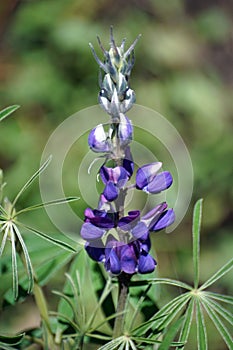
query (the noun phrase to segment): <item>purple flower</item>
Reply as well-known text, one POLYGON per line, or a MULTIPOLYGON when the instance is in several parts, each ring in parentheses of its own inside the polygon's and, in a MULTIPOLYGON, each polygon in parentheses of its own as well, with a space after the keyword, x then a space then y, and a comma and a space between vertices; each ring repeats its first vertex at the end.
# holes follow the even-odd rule
POLYGON ((159 231, 167 227, 173 223, 175 219, 175 215, 173 209, 167 209, 167 205, 165 202, 158 205, 143 216, 142 216, 140 220, 135 227, 132 228, 131 233, 136 239, 140 238, 145 240, 149 236, 149 232, 154 232, 159 231))
POLYGON ((128 174, 124 167, 118 166, 114 168, 110 168, 103 166, 102 166, 100 170, 100 175, 102 180, 105 185, 105 188, 103 194, 106 199, 111 202, 117 198, 119 193, 119 189, 123 188, 129 179, 128 174))
POLYGON ((104 253, 105 257, 103 259, 103 248, 88 248, 87 251, 90 257, 97 261, 104 261, 106 270, 114 274, 119 274, 122 272, 129 274, 134 274, 138 272, 143 274, 148 273, 153 271, 157 263, 148 252, 150 249, 150 240, 144 241, 137 240, 126 244, 117 240, 111 235, 108 239, 104 253), (97 252, 94 252, 93 249, 97 249, 97 252))
POLYGON ((89 256, 95 261, 100 262, 104 262, 105 260, 105 248, 102 241, 101 240, 97 240, 94 242, 90 242, 92 243, 86 242, 85 247, 86 250, 89 256))
POLYGON ((85 215, 85 222, 88 222, 98 227, 103 228, 107 228, 109 229, 115 227, 117 222, 118 214, 114 212, 108 212, 104 210, 95 209, 93 210, 89 208, 87 208, 84 213, 85 215))
POLYGON ((103 124, 99 124, 98 126, 91 130, 91 131, 88 138, 88 143, 91 149, 95 152, 110 152, 111 150, 111 145, 106 134, 104 130, 103 124))
POLYGON ((154 232, 159 231, 167 227, 173 223, 175 219, 175 215, 173 209, 167 209, 167 205, 165 202, 158 205, 146 214, 140 218, 140 211, 138 210, 128 212, 128 215, 118 219, 118 214, 113 212, 112 213, 101 210, 93 210, 88 207, 85 211, 85 222, 82 226, 81 230, 81 234, 82 238, 88 241, 93 241, 102 237, 112 228, 120 229, 121 232, 127 233, 136 239, 147 240, 149 236, 149 232, 154 232))
POLYGON ((137 170, 136 177, 136 188, 145 191, 145 192, 154 194, 159 193, 164 190, 170 187, 172 183, 173 180, 171 175, 170 172, 166 171, 159 173, 158 172, 162 166, 162 163, 158 162, 153 163, 149 164, 143 166, 137 170))
POLYGON ((95 241, 95 246, 91 245, 90 242, 86 243, 85 248, 89 256, 94 260, 98 262, 104 262, 107 271, 117 275, 123 272, 130 274, 134 274, 138 272, 144 274, 152 272, 157 264, 153 257, 148 253, 150 249, 151 245, 150 239, 144 240, 136 240, 127 244, 116 240, 112 235, 108 237, 106 247, 104 247, 102 241, 98 240, 95 241))
POLYGON ((129 177, 131 177, 133 173, 134 169, 134 164, 131 152, 130 151, 130 147, 128 147, 130 146, 126 147, 125 151, 125 155, 123 160, 123 164, 122 164, 125 169, 127 172, 129 177))
POLYGON ((133 131, 132 123, 131 122, 124 114, 120 113, 120 121, 118 129, 118 135, 121 147, 125 147, 126 146, 132 141, 133 131))

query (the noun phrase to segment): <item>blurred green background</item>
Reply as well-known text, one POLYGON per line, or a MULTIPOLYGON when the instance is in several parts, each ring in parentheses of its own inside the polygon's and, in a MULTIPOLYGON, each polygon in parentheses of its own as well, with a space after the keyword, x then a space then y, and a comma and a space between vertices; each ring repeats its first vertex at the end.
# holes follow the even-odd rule
MULTIPOLYGON (((129 45, 140 32, 142 37, 136 48, 136 62, 131 79, 131 86, 135 90, 138 104, 154 109, 166 117, 180 133, 186 144, 192 158, 194 173, 194 186, 192 202, 184 220, 172 234, 160 233, 153 238, 159 265, 159 276, 178 278, 188 282, 192 280, 191 249, 191 216, 194 203, 200 197, 204 197, 204 213, 201 254, 202 271, 200 276, 203 280, 232 257, 233 246, 232 227, 232 186, 233 164, 232 159, 233 71, 232 67, 233 53, 233 3, 216 0, 167 0, 135 0, 129 1, 97 0, 30 0, 26 1, 14 0, 0 3, 0 99, 1 109, 9 105, 18 104, 22 107, 0 126, 0 166, 4 171, 8 196, 12 199, 20 187, 39 166, 42 153, 47 140, 52 132, 63 120, 77 111, 97 103, 98 83, 98 68, 87 43, 92 42, 100 56, 101 51, 97 48, 96 33, 100 36, 104 46, 108 49, 110 24, 114 26, 115 37, 118 45, 125 36, 129 45)), ((79 195, 77 176, 73 168, 75 162, 80 163, 88 149, 85 138, 75 154, 76 158, 69 161, 64 171, 64 185, 68 195, 79 195)), ((47 231, 54 229, 46 214, 37 212, 27 216, 25 220, 47 231)), ((38 184, 27 191, 19 204, 24 206, 40 202, 38 184)), ((233 290, 232 277, 229 273, 216 287, 216 291, 230 294, 233 290)), ((82 200, 73 208, 81 217, 86 204, 82 200)), ((224 349, 224 345, 213 337, 211 349, 224 349)), ((156 154, 156 149, 145 138, 145 145, 156 154)), ((11 321, 13 329, 20 330, 19 321, 11 321)), ((1 319, 1 324, 6 324, 5 314, 1 319)), ((53 282, 60 288, 59 280, 53 282)))

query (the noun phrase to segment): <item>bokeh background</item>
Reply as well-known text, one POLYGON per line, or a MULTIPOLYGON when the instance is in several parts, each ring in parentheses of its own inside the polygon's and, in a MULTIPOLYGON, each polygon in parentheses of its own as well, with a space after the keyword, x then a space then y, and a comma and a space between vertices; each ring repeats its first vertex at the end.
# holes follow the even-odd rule
MULTIPOLYGON (((113 25, 117 44, 126 36, 128 46, 140 32, 142 36, 136 48, 136 62, 131 79, 131 86, 135 90, 138 104, 154 109, 167 118, 180 133, 191 155, 194 172, 194 187, 192 201, 184 219, 172 234, 158 233, 153 241, 159 263, 159 276, 178 278, 188 282, 192 282, 191 239, 191 221, 193 205, 198 198, 204 198, 204 207, 201 243, 201 280, 206 278, 232 257, 233 247, 232 224, 232 187, 233 165, 232 159, 233 139, 232 135, 233 95, 233 3, 229 1, 213 0, 135 0, 129 1, 97 0, 30 0, 26 1, 14 0, 0 3, 0 101, 1 109, 9 105, 18 104, 22 107, 0 125, 0 166, 4 171, 7 184, 6 193, 12 199, 19 188, 39 166, 42 152, 51 133, 63 120, 77 111, 97 103, 98 83, 98 69, 87 43, 92 42, 100 56, 101 51, 97 48, 96 33, 100 36, 107 49, 109 41, 109 26, 113 25)), ((79 195, 74 159, 70 157, 64 169, 64 185, 67 195, 79 195)), ((22 310, 13 313, 10 307, 0 315, 1 329, 19 330, 27 326, 20 317, 22 310)), ((55 229, 45 213, 33 213, 24 218, 27 222, 48 232, 55 229)), ((19 206, 41 202, 37 184, 30 188, 21 200, 19 206)), ((233 276, 229 274, 212 289, 222 293, 233 294, 233 276)), ((88 149, 85 138, 74 152, 78 164, 88 149)), ((210 348, 218 350, 226 348, 213 331, 210 348)), ((81 200, 74 208, 81 216, 86 204, 81 200)), ((144 144, 156 154, 156 147, 145 137, 144 144)), ((61 280, 54 277, 51 286, 61 287, 61 280)), ((28 304, 33 309, 33 301, 28 297, 28 304)), ((56 302, 51 299, 51 307, 56 302)), ((141 139, 138 131, 135 136, 141 139)))

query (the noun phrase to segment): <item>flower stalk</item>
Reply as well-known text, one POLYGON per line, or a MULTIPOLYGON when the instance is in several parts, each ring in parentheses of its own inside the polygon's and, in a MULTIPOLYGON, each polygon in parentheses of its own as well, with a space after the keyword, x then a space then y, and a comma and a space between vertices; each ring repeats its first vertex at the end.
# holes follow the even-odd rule
POLYGON ((118 284, 119 288, 118 297, 117 309, 116 311, 117 315, 115 320, 113 332, 113 338, 116 338, 122 335, 124 331, 124 323, 126 310, 127 302, 129 294, 129 286, 132 275, 127 274, 123 272, 118 277, 118 284))

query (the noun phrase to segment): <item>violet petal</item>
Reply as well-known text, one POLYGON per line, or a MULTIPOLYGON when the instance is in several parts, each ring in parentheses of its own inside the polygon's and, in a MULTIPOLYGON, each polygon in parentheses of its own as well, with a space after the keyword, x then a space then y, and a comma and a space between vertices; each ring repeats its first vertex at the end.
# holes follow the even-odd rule
POLYGON ((82 225, 81 231, 80 233, 82 238, 89 241, 97 239, 102 237, 106 231, 105 229, 102 229, 93 225, 92 223, 88 222, 82 225))
POLYGON ((118 195, 119 191, 115 184, 114 183, 110 181, 110 182, 106 183, 108 184, 106 185, 103 193, 106 199, 111 202, 112 201, 116 199, 118 195))
POLYGON ((146 239, 148 234, 148 229, 144 222, 139 221, 135 227, 131 230, 132 235, 136 238, 146 239))
POLYGON ((150 273, 154 271, 156 265, 156 261, 154 260, 152 256, 144 252, 143 251, 140 255, 138 263, 138 272, 142 274, 150 273))
POLYGON ((121 266, 120 261, 114 249, 111 249, 111 251, 108 257, 108 260, 106 260, 105 266, 107 270, 112 272, 114 274, 119 274, 121 271, 121 266))
POLYGON ((149 182, 148 186, 147 186, 142 189, 148 193, 156 194, 161 192, 161 191, 165 190, 170 187, 173 181, 172 176, 169 171, 165 171, 158 174, 153 178, 151 182, 149 182))
POLYGON ((132 211, 128 212, 128 216, 123 217, 119 220, 118 225, 122 230, 127 231, 131 230, 137 223, 138 220, 140 216, 140 211, 138 210, 134 210, 136 211, 132 211))
POLYGON ((121 259, 120 257, 121 265, 121 269, 126 273, 130 274, 134 274, 136 270, 137 263, 137 259, 132 245, 129 245, 127 244, 121 247, 121 259))
POLYGON ((148 185, 148 184, 154 176, 155 176, 162 166, 162 163, 160 162, 154 162, 156 163, 147 164, 141 167, 137 170, 136 177, 136 188, 141 189, 148 185))
POLYGON ((162 214, 159 218, 157 222, 150 228, 150 231, 158 231, 163 229, 172 224, 175 220, 175 214, 173 210, 174 209, 169 209, 162 213, 162 214))
POLYGON ((89 256, 94 260, 98 262, 100 262, 104 261, 105 257, 105 250, 103 246, 104 245, 99 244, 100 246, 98 247, 98 241, 93 247, 93 242, 90 246, 90 244, 88 241, 85 245, 85 248, 89 256))

